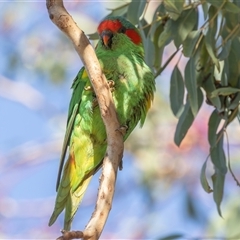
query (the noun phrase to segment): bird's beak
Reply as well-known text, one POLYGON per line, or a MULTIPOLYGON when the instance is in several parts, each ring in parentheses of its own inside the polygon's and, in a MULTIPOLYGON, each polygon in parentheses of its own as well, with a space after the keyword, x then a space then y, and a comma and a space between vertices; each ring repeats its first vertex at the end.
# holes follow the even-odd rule
POLYGON ((111 47, 113 34, 111 31, 107 30, 105 31, 104 31, 101 33, 101 37, 102 41, 105 46, 110 48, 111 47))

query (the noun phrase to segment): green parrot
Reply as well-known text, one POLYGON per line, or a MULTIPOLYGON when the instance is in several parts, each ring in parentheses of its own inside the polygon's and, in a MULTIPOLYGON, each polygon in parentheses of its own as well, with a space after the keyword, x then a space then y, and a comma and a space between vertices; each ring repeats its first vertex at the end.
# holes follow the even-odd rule
MULTIPOLYGON (((49 222, 49 227, 53 224, 61 212, 65 209, 64 230, 70 231, 72 221, 82 199, 88 185, 92 177, 101 166, 106 152, 107 144, 107 138, 104 124, 101 117, 95 94, 84 66, 79 72, 72 85, 73 92, 69 107, 67 127, 63 145, 57 183, 57 195, 54 210, 49 222), (62 177, 61 174, 67 149, 69 149, 69 155, 65 164, 62 177)), ((138 123, 142 126, 153 99, 155 88, 155 79, 150 69, 146 64, 144 60, 144 50, 141 37, 137 28, 123 17, 113 17, 111 16, 104 19, 98 26, 99 42, 96 48, 96 54, 98 58, 102 69, 112 89, 112 94, 117 113, 118 119, 121 126, 125 126, 126 132, 124 136, 125 141, 138 123)))

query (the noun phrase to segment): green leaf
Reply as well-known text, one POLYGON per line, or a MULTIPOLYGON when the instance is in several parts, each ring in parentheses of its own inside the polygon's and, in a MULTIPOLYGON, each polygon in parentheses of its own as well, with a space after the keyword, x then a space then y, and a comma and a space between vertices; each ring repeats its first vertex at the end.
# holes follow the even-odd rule
POLYGON ((153 71, 153 67, 155 58, 153 57, 156 53, 157 54, 155 50, 155 48, 153 42, 149 40, 151 39, 147 38, 145 39, 146 41, 144 43, 145 49, 146 47, 147 51, 145 51, 145 60, 148 65, 149 66, 150 66, 153 71))
POLYGON ((149 39, 150 41, 150 38, 148 36, 149 33, 151 29, 151 25, 149 24, 148 23, 145 19, 146 18, 142 18, 138 23, 138 26, 141 33, 144 37, 148 37, 149 39))
POLYGON ((167 236, 159 238, 157 239, 160 240, 172 240, 181 238, 182 239, 184 235, 183 234, 179 234, 175 233, 177 234, 171 234, 167 236))
POLYGON ((170 16, 173 20, 177 20, 178 19, 180 15, 183 10, 183 6, 185 1, 183 0, 164 0, 164 5, 166 10, 169 14, 170 16))
POLYGON ((214 6, 218 8, 222 6, 222 4, 226 1, 224 0, 206 0, 206 2, 207 2, 214 6))
POLYGON ((218 9, 213 6, 210 6, 208 13, 209 13, 209 28, 211 28, 211 33, 213 38, 216 34, 218 25, 218 20, 217 16, 218 12, 218 9))
POLYGON ((167 45, 168 44, 169 44, 173 37, 173 30, 172 28, 173 20, 169 19, 165 25, 164 30, 161 34, 158 40, 158 47, 161 48, 167 45))
POLYGON ((157 70, 155 74, 155 78, 156 77, 161 74, 162 70, 163 72, 164 70, 168 65, 171 61, 176 55, 178 53, 179 49, 178 49, 173 53, 172 54, 165 62, 163 66, 158 69, 155 70, 157 70))
POLYGON ((205 91, 209 102, 215 107, 219 110, 222 108, 222 105, 219 97, 218 96, 216 97, 212 97, 211 94, 215 89, 216 91, 216 87, 215 85, 213 76, 212 72, 210 72, 208 77, 204 82, 203 80, 201 85, 205 91))
POLYGON ((170 103, 172 111, 177 118, 179 118, 183 110, 184 104, 183 106, 184 94, 184 84, 182 75, 177 66, 176 64, 171 76, 170 89, 170 103))
POLYGON ((212 37, 211 30, 210 27, 205 37, 205 42, 206 48, 213 62, 216 66, 219 70, 220 69, 219 62, 217 58, 216 57, 215 50, 215 46, 212 42, 212 37))
POLYGON ((92 40, 98 40, 99 39, 99 35, 96 31, 95 33, 89 34, 88 35, 89 39, 92 40))
POLYGON ((190 9, 182 12, 181 16, 176 20, 178 21, 173 21, 172 25, 172 29, 174 36, 174 42, 176 47, 179 48, 179 47, 187 37, 188 35, 193 29, 197 22, 198 18, 198 12, 194 9, 190 9))
POLYGON ((195 51, 194 58, 195 58, 196 66, 196 70, 197 82, 199 86, 202 86, 205 81, 206 83, 205 79, 208 79, 208 77, 211 72, 212 66, 209 65, 211 64, 208 64, 210 60, 210 57, 206 48, 205 42, 203 36, 199 42, 198 47, 195 51))
POLYGON ((217 132, 221 119, 221 118, 218 113, 217 110, 214 110, 211 115, 209 119, 208 126, 208 139, 210 146, 214 147, 217 143, 217 132))
POLYGON ((158 43, 158 39, 161 33, 163 32, 164 28, 162 24, 160 23, 157 28, 156 28, 152 38, 152 40, 154 44, 155 51, 154 56, 154 61, 153 66, 157 69, 159 69, 161 66, 162 61, 162 57, 164 49, 163 47, 161 48, 159 48, 158 43))
POLYGON ((220 171, 216 169, 214 174, 212 175, 213 187, 213 196, 215 203, 216 203, 218 212, 221 217, 222 217, 221 209, 220 206, 222 201, 224 190, 225 175, 220 172, 220 171))
POLYGON ((239 7, 240 7, 240 1, 238 0, 233 0, 233 3, 239 7))
MULTIPOLYGON (((225 19, 226 23, 225 25, 225 29, 223 30, 227 30, 228 34, 237 26, 238 26, 239 22, 238 17, 239 19, 238 14, 234 14, 226 11, 223 11, 223 15, 225 19)), ((237 32, 235 32, 235 34, 236 36, 239 32, 239 27, 237 32)))
POLYGON ((235 4, 228 1, 224 4, 223 9, 225 10, 232 13, 240 13, 240 8, 236 5, 235 4))
POLYGON ((204 163, 202 167, 201 172, 200 178, 201 184, 204 190, 208 193, 214 192, 213 191, 209 185, 208 180, 207 182, 206 174, 207 162, 208 158, 204 163))
POLYGON ((202 5, 202 9, 204 14, 204 20, 206 20, 208 16, 208 6, 207 2, 204 2, 200 5, 202 5))
MULTIPOLYGON (((189 101, 188 100, 184 106, 184 108, 183 112, 181 115, 177 124, 177 125, 174 137, 174 141, 177 146, 181 146, 180 145, 187 132, 191 126, 194 120, 194 116, 191 109, 189 101)), ((199 88, 197 94, 198 96, 198 98, 199 110, 203 101, 203 95, 201 90, 199 88)))
POLYGON ((223 148, 223 130, 222 130, 217 134, 216 135, 216 142, 215 146, 211 146, 210 150, 210 154, 212 162, 213 163, 215 168, 215 172, 212 176, 213 186, 213 197, 216 204, 219 215, 222 216, 220 206, 223 197, 224 187, 225 176, 227 172, 226 159, 225 154, 223 148))
POLYGON ((195 68, 194 58, 190 58, 185 68, 185 83, 188 94, 188 96, 189 100, 193 115, 196 116, 199 108, 198 109, 198 104, 197 85, 197 81, 195 71, 196 73, 196 66, 195 68))
POLYGON ((228 96, 235 93, 240 92, 240 89, 236 88, 228 87, 221 87, 223 88, 219 88, 215 90, 211 93, 210 97, 215 97, 220 95, 224 96, 228 96))
POLYGON ((233 110, 234 110, 239 106, 240 102, 240 93, 237 93, 233 100, 232 99, 230 106, 229 104, 228 109, 233 110))
POLYGON ((216 15, 217 9, 212 6, 209 9, 209 19, 210 17, 209 23, 209 27, 204 39, 205 39, 205 42, 206 48, 213 62, 217 67, 219 69, 220 69, 219 62, 216 56, 216 43, 215 36, 217 29, 217 18, 216 16, 214 20, 213 17, 214 16, 216 15))
POLYGON ((155 22, 155 29, 151 31, 151 41, 154 42, 154 45, 158 45, 158 39, 161 34, 164 30, 164 27, 162 23, 161 22, 157 22, 156 24, 155 22))
POLYGON ((122 16, 126 14, 128 10, 129 4, 131 3, 126 3, 114 9, 111 9, 107 8, 107 10, 113 11, 108 15, 106 16, 122 16))
POLYGON ((230 40, 229 40, 222 46, 222 50, 218 56, 218 58, 221 62, 221 60, 225 60, 229 55, 231 47, 231 45, 232 41, 230 40))
POLYGON ((214 163, 215 168, 219 170, 221 173, 225 175, 227 172, 226 160, 225 153, 223 149, 223 131, 220 131, 216 136, 216 144, 210 148, 210 154, 213 165, 214 163))
POLYGON ((194 49, 198 39, 199 39, 200 33, 201 35, 201 30, 195 30, 191 32, 190 32, 187 37, 183 43, 183 53, 185 57, 191 57, 193 55, 194 49))
MULTIPOLYGON (((222 71, 221 78, 220 77, 221 81, 221 86, 227 86, 229 85, 228 80, 230 80, 229 77, 229 63, 228 58, 226 59, 223 61, 222 61, 224 64, 222 71)), ((221 67, 221 64, 220 65, 221 67)))
POLYGON ((230 51, 228 58, 228 68, 229 66, 228 73, 228 77, 229 85, 231 85, 233 87, 239 87, 238 82, 239 82, 240 74, 240 42, 239 38, 234 37, 236 38, 232 39, 232 43, 230 51))
POLYGON ((129 5, 127 15, 128 20, 133 24, 136 25, 138 23, 140 16, 141 16, 146 5, 146 0, 141 0, 135 1, 137 0, 132 0, 132 1, 129 5))
POLYGON ((192 113, 191 108, 189 102, 188 102, 184 105, 184 109, 183 112, 180 117, 178 122, 177 125, 174 137, 174 141, 177 146, 181 146, 180 145, 187 132, 191 126, 194 120, 194 116, 192 113))

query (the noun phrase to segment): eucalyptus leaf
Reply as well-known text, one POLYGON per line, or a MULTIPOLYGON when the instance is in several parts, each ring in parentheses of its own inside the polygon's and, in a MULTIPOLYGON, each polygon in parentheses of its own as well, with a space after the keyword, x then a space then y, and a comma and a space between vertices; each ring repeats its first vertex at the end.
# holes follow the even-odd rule
POLYGON ((230 110, 234 110, 239 106, 240 102, 240 93, 237 93, 236 95, 229 106, 228 107, 230 110))
POLYGON ((138 23, 139 29, 142 35, 144 35, 144 37, 146 37, 150 40, 151 40, 148 35, 149 35, 149 33, 151 29, 151 25, 149 24, 148 23, 145 19, 146 18, 142 18, 138 23))
POLYGON ((220 67, 218 59, 217 59, 215 51, 216 51, 215 46, 212 40, 211 28, 210 30, 210 27, 205 37, 205 42, 206 48, 213 62, 219 70, 220 68, 220 67))
POLYGON ((179 234, 177 233, 175 234, 171 234, 167 236, 156 239, 159 240, 172 240, 177 239, 181 239, 185 236, 183 234, 179 234))
POLYGON ((223 88, 219 88, 215 90, 211 93, 210 97, 216 97, 220 95, 224 96, 228 96, 235 93, 240 92, 240 89, 236 88, 228 87, 221 87, 223 88))
POLYGON ((173 38, 173 30, 172 28, 173 20, 169 19, 165 25, 164 27, 164 31, 160 34, 160 36, 158 40, 158 47, 161 48, 166 46, 173 38))
POLYGON ((185 82, 186 88, 188 92, 188 96, 189 100, 193 115, 196 116, 199 108, 198 107, 198 99, 197 88, 197 84, 196 73, 195 75, 196 69, 194 59, 195 58, 190 58, 185 68, 185 82))
POLYGON ((194 30, 196 31, 191 31, 188 35, 184 42, 183 43, 183 53, 185 57, 191 57, 193 55, 194 49, 198 39, 199 39, 200 33, 201 35, 201 30, 194 30))
POLYGON ((161 33, 163 32, 164 28, 162 24, 160 23, 157 28, 156 28, 154 33, 152 39, 154 46, 155 50, 154 51, 154 61, 153 65, 155 69, 159 69, 161 67, 163 51, 164 51, 164 47, 160 48, 158 45, 158 39, 161 33))
POLYGON ((132 24, 136 25, 138 23, 140 16, 141 16, 146 5, 146 0, 137 0, 139 1, 132 0, 132 1, 129 5, 127 13, 127 17, 132 24))
POLYGON ((232 43, 231 39, 229 40, 225 43, 224 43, 222 47, 222 51, 219 53, 218 58, 220 61, 223 60, 225 60, 229 55, 229 54, 231 47, 231 43, 232 43))
POLYGON ((182 0, 164 0, 164 5, 167 12, 168 12, 170 16, 173 20, 177 20, 181 14, 181 13, 183 9, 184 3, 186 1, 182 0))
POLYGON ((213 20, 213 18, 218 10, 212 6, 209 9, 209 19, 210 17, 208 30, 207 32, 204 39, 205 39, 205 42, 206 48, 213 62, 217 67, 219 69, 220 69, 219 62, 216 56, 216 43, 215 36, 217 29, 217 20, 216 16, 213 20))
POLYGON ((240 1, 238 0, 233 0, 233 3, 239 7, 240 7, 240 1))
POLYGON ((107 16, 123 16, 127 13, 128 9, 130 3, 124 3, 124 4, 114 9, 106 9, 109 10, 112 12, 107 16))
POLYGON ((190 10, 185 10, 182 12, 180 17, 175 21, 173 21, 172 25, 172 29, 174 36, 174 42, 176 47, 178 48, 183 42, 187 37, 189 33, 193 30, 197 22, 198 18, 198 12, 193 9, 188 9, 190 10))
POLYGON ((218 170, 216 169, 214 174, 212 175, 213 187, 213 197, 216 204, 219 215, 222 217, 221 209, 220 207, 223 197, 224 190, 225 174, 223 174, 218 170))
POLYGON ((204 163, 202 167, 201 172, 200 178, 201 184, 204 190, 208 193, 214 192, 213 191, 209 185, 208 180, 207 182, 206 174, 207 162, 208 158, 204 163))
POLYGON ((235 4, 228 1, 224 4, 223 9, 232 13, 240 13, 240 8, 236 5, 235 4))
MULTIPOLYGON (((174 141, 177 146, 181 146, 180 145, 183 139, 187 133, 192 124, 194 120, 194 116, 191 109, 189 101, 188 100, 184 106, 184 108, 183 112, 181 115, 177 124, 177 125, 174 137, 174 141)), ((199 88, 197 94, 198 96, 198 98, 199 110, 203 101, 203 95, 201 90, 199 88)))
MULTIPOLYGON (((226 11, 222 11, 223 15, 225 19, 226 25, 226 27, 225 27, 229 34, 230 34, 231 31, 237 27, 239 31, 238 23, 239 25, 239 17, 238 15, 240 14, 236 14, 226 11)), ((238 30, 236 33, 235 31, 236 36, 239 32, 238 30)))
POLYGON ((95 33, 89 34, 88 35, 89 39, 92 40, 98 40, 99 39, 99 35, 96 31, 95 33))
POLYGON ((183 106, 184 94, 184 84, 182 75, 177 66, 176 64, 171 76, 170 89, 170 103, 172 111, 177 118, 179 118, 183 110, 184 104, 183 106))
POLYGON ((153 71, 154 62, 155 58, 153 56, 156 54, 154 45, 152 41, 149 41, 151 40, 147 38, 145 42, 144 43, 145 47, 149 50, 145 52, 145 59, 146 63, 152 68, 153 71))
POLYGON ((225 153, 223 149, 223 130, 222 130, 217 134, 216 139, 216 144, 210 148, 210 154, 213 165, 214 163, 215 168, 219 170, 222 174, 226 174, 227 173, 227 169, 225 153))
POLYGON ((219 96, 213 97, 212 98, 211 94, 215 89, 216 91, 216 87, 214 81, 213 73, 211 72, 210 72, 207 79, 204 81, 203 81, 201 85, 204 89, 206 93, 208 100, 214 107, 220 111, 220 110, 222 107, 222 106, 219 96))
POLYGON ((206 20, 208 16, 208 6, 207 2, 203 2, 202 4, 202 8, 204 15, 204 19, 206 20))
POLYGON ((230 51, 228 58, 229 69, 228 70, 228 77, 229 85, 231 85, 233 87, 239 87, 238 85, 240 74, 240 42, 239 38, 234 37, 236 38, 232 39, 232 43, 230 51))
POLYGON ((217 130, 218 130, 221 119, 221 118, 218 113, 217 110, 214 110, 211 115, 209 119, 208 126, 208 140, 211 147, 214 147, 217 143, 217 130))
POLYGON ((205 1, 218 8, 220 8, 222 6, 225 1, 226 0, 207 0, 205 1))
POLYGON ((194 116, 192 113, 191 108, 189 102, 188 102, 184 105, 184 109, 183 112, 180 117, 178 122, 177 125, 174 137, 174 141, 177 146, 181 146, 180 145, 183 139, 187 133, 187 132, 191 126, 194 120, 194 116))

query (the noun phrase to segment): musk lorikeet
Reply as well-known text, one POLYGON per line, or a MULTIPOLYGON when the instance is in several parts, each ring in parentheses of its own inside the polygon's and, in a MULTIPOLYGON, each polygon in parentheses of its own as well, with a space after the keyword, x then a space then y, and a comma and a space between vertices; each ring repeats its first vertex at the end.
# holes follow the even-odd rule
MULTIPOLYGON (((59 171, 57 183, 57 195, 54 210, 49 222, 49 226, 53 224, 61 212, 65 209, 64 230, 70 230, 72 221, 89 183, 92 177, 101 166, 107 147, 107 138, 104 124, 102 120, 96 98, 84 66, 79 72, 72 85, 73 92, 69 107, 67 127, 61 155, 59 171), (69 149, 69 155, 65 164, 62 177, 61 174, 66 153, 68 147, 69 149)), ((121 126, 126 126, 126 134, 123 136, 125 141, 140 120, 141 125, 143 125, 147 112, 151 105, 155 88, 155 82, 154 77, 150 69, 146 64, 144 60, 144 51, 141 37, 137 28, 128 21, 122 17, 106 17, 97 28, 100 40, 96 48, 96 53, 103 71, 107 79, 114 87, 112 94, 118 117, 121 126)))

